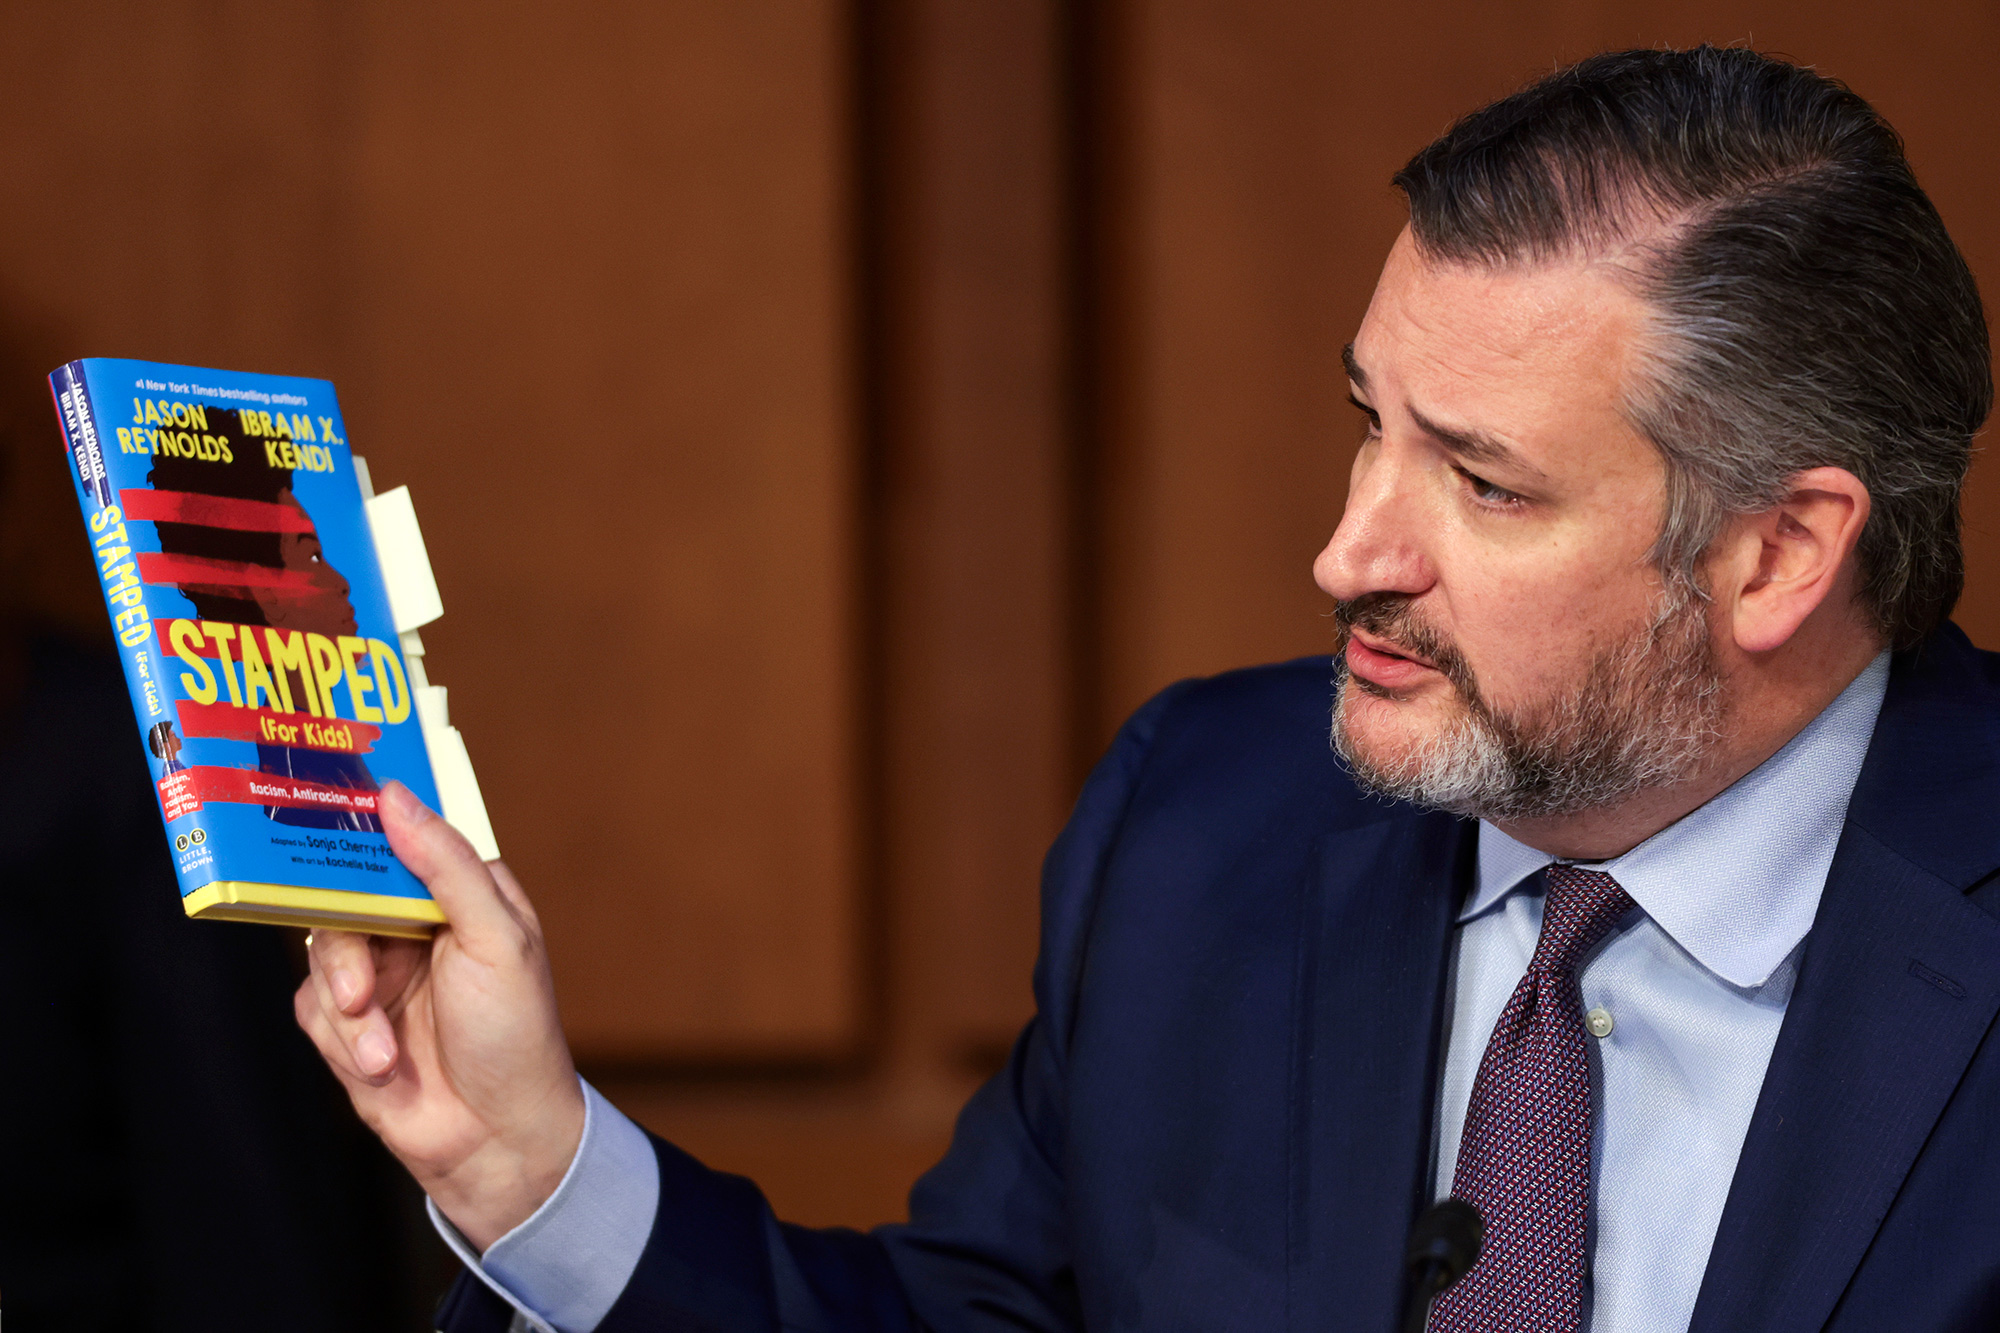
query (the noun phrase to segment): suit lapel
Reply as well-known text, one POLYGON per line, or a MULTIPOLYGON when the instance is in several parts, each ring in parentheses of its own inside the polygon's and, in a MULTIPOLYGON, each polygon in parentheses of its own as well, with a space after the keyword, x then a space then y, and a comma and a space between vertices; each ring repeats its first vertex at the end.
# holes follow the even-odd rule
POLYGON ((1318 846, 1316 881, 1304 895, 1294 1048, 1288 1261, 1291 1323, 1300 1330, 1394 1328, 1400 1299, 1402 1248, 1426 1187, 1450 923, 1468 885, 1476 825, 1440 815, 1408 815, 1328 836, 1318 846))
POLYGON ((1691 1328, 1698 1330, 1816 1330, 1823 1327, 2000 1004, 2000 926, 1958 891, 1889 852, 1867 834, 1850 827, 1841 845, 1718 1232, 1691 1328))
POLYGON ((1824 1327, 2000 1006, 2000 925, 1963 892, 2000 865, 2000 771, 1992 692, 1968 643, 1951 630, 1917 662, 1899 658, 1834 861, 1716 1238, 1691 1327, 1694 1333, 1759 1330, 1806 1333, 1824 1327))

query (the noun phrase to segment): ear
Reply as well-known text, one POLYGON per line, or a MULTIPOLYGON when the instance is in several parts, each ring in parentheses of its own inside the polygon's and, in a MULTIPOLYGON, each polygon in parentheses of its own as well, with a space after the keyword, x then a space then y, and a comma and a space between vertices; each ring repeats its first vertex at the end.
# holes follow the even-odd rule
POLYGON ((1745 653, 1765 653, 1783 646, 1822 605, 1854 595, 1853 580, 1848 577, 1853 554, 1870 511, 1870 495, 1857 477, 1842 469, 1827 467, 1797 473, 1785 498, 1767 510, 1737 517, 1716 547, 1720 559, 1709 565, 1713 597, 1726 608, 1735 643, 1745 653))

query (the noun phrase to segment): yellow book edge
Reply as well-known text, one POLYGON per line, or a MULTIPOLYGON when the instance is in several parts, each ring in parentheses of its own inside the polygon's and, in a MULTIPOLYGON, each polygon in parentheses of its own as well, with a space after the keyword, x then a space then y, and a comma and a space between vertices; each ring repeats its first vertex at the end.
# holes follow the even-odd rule
POLYGON ((414 898, 247 882, 215 881, 182 897, 185 912, 190 918, 291 926, 336 928, 415 939, 427 939, 445 916, 430 898, 414 898))

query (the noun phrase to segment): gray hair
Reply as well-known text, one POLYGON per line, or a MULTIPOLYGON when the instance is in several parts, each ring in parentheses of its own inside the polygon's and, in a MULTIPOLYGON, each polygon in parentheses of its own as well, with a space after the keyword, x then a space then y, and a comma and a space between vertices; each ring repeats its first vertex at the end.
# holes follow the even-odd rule
POLYGON ((1974 436, 1993 405, 1986 319, 1971 272, 1912 174, 1895 131, 1861 98, 1835 81, 1748 50, 1707 47, 1600 54, 1462 119, 1398 173, 1419 250, 1432 260, 1493 265, 1540 262, 1631 246, 1638 260, 1632 279, 1652 311, 1626 410, 1668 465, 1668 511, 1653 555, 1665 575, 1696 587, 1699 560, 1730 515, 1760 511, 1783 499, 1799 472, 1826 465, 1851 471, 1868 489, 1872 509, 1859 543, 1862 606, 1887 642, 1905 648, 1923 641, 1948 615, 1964 585, 1958 504, 1974 436))

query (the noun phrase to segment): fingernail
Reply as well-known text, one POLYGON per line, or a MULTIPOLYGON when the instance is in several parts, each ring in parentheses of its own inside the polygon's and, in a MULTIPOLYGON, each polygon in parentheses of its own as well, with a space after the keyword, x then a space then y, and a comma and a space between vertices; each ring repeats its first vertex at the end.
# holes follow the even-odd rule
POLYGON ((350 1007, 359 993, 359 983, 351 971, 344 969, 338 969, 333 971, 329 979, 329 985, 338 1006, 344 1011, 350 1007))
POLYGON ((401 782, 393 780, 382 788, 381 799, 393 807, 397 816, 408 822, 418 822, 431 816, 434 812, 401 782))
POLYGON ((367 1031, 359 1038, 356 1048, 356 1058, 363 1072, 371 1076, 387 1071, 394 1057, 389 1042, 379 1031, 367 1031))

